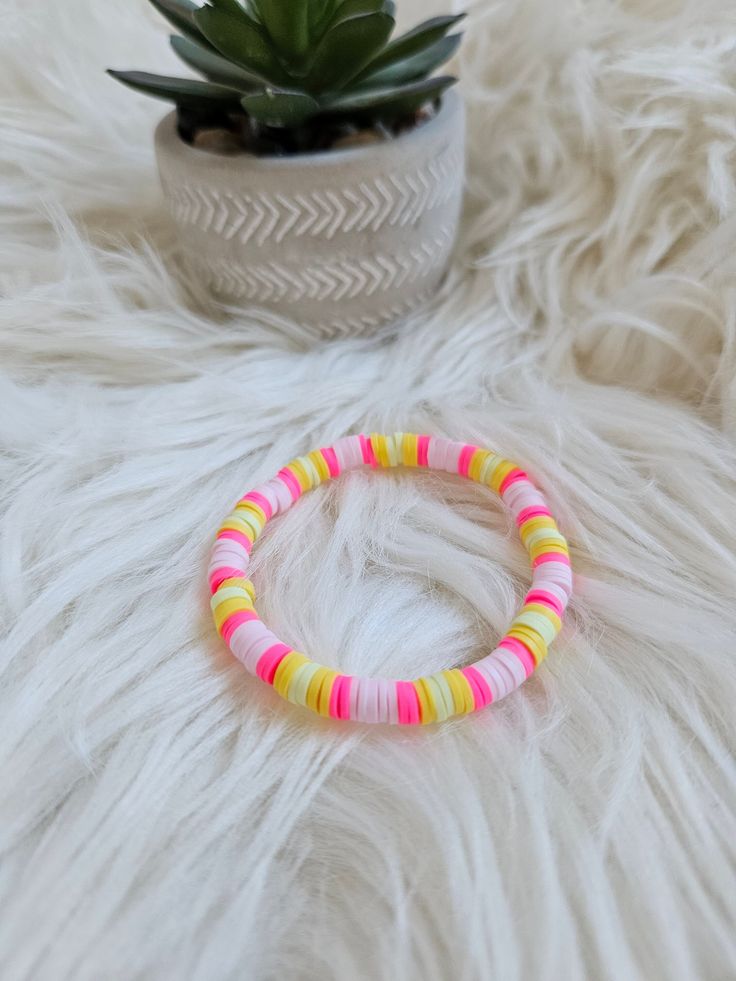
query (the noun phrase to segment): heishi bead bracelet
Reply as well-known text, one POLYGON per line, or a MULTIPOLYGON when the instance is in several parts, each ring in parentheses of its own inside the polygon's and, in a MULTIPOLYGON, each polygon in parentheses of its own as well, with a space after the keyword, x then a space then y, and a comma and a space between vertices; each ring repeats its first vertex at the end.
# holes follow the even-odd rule
POLYGON ((425 435, 398 433, 391 435, 352 435, 339 440, 332 447, 316 450, 289 463, 275 477, 246 494, 219 528, 208 571, 213 615, 218 632, 247 670, 273 687, 282 697, 326 717, 363 722, 407 725, 428 724, 478 710, 516 690, 546 656, 548 647, 558 632, 573 587, 568 547, 543 497, 522 469, 491 451, 473 445, 425 435), (251 549, 270 519, 288 509, 304 492, 346 471, 364 466, 425 468, 458 474, 495 489, 512 513, 532 563, 532 583, 522 607, 496 649, 470 666, 440 671, 413 681, 353 677, 323 666, 278 640, 260 619, 255 608, 255 591, 248 575, 251 549))

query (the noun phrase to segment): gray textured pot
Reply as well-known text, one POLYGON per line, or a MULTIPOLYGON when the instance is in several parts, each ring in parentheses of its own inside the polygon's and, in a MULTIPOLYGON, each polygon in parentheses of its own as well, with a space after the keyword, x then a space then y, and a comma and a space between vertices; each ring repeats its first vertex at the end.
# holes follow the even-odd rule
POLYGON ((402 318, 436 290, 447 265, 457 231, 463 186, 465 124, 463 103, 457 94, 449 92, 435 118, 391 141, 360 147, 285 158, 259 158, 248 155, 218 155, 187 145, 178 138, 174 112, 165 117, 156 130, 156 150, 163 188, 178 227, 188 266, 219 296, 244 307, 267 308, 296 321, 321 336, 368 330, 402 318))

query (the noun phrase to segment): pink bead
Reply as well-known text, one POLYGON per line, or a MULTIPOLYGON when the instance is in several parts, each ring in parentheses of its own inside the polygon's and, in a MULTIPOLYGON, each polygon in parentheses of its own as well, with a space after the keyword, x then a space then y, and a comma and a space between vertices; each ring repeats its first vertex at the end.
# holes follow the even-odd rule
POLYGON ((341 719, 351 719, 352 689, 354 679, 352 676, 343 676, 338 703, 338 708, 341 719))
POLYGON ((363 678, 353 677, 349 695, 349 716, 352 720, 361 721, 359 709, 359 701, 361 696, 362 684, 363 678))
POLYGON ((218 541, 230 541, 235 543, 241 547, 245 554, 246 560, 252 549, 252 542, 244 533, 231 529, 226 529, 218 533, 217 538, 218 541))
POLYGON ((517 468, 508 473, 502 482, 499 488, 499 493, 503 497, 507 491, 512 485, 521 483, 522 482, 528 482, 527 474, 523 471, 517 468))
POLYGON ((447 440, 439 437, 431 437, 429 442, 428 453, 428 465, 430 469, 441 470, 446 469, 446 448, 447 440))
POLYGON ((390 723, 392 720, 392 711, 391 707, 392 695, 396 692, 392 683, 385 679, 378 679, 378 722, 383 723, 390 723))
POLYGON ((461 455, 466 444, 455 441, 447 441, 445 451, 445 464, 444 468, 447 472, 455 474, 459 473, 459 465, 461 455))
POLYGON ((323 457, 326 461, 331 478, 337 477, 340 472, 340 466, 334 449, 330 448, 323 448, 321 451, 323 457))
POLYGON ((344 675, 338 675, 334 681, 331 689, 329 705, 329 713, 332 718, 340 719, 339 704, 340 692, 344 678, 344 675))
POLYGON ((244 623, 235 630, 231 639, 231 647, 238 658, 251 674, 256 674, 257 664, 264 652, 280 642, 274 633, 259 619, 244 623))
POLYGON ((339 464, 342 471, 354 469, 364 464, 360 438, 357 436, 348 436, 341 439, 336 442, 333 447, 339 464))
POLYGON ((226 643, 230 644, 232 636, 236 629, 246 623, 258 619, 258 615, 252 610, 239 610, 228 617, 223 623, 221 629, 221 636, 226 643))
POLYGON ((493 661, 492 655, 488 655, 473 665, 474 669, 483 677, 492 695, 492 701, 499 701, 506 693, 503 681, 498 672, 493 661))
POLYGON ((377 680, 373 678, 361 679, 360 689, 359 710, 359 716, 360 720, 366 723, 374 724, 378 722, 378 700, 379 688, 377 680))
POLYGON ((537 517, 552 517, 550 510, 546 507, 540 506, 530 506, 522 509, 515 517, 517 525, 521 526, 527 521, 537 517))
POLYGON ((231 578, 242 578, 242 570, 234 567, 218 566, 210 571, 208 575, 211 592, 214 595, 224 580, 231 578))
POLYGON ((570 566, 570 559, 565 553, 559 552, 553 552, 551 553, 545 553, 536 557, 532 563, 535 568, 546 563, 559 563, 570 566))
POLYGON ((477 671, 472 665, 462 669, 462 671, 469 683, 473 692, 475 701, 475 710, 479 709, 489 704, 493 701, 493 694, 484 676, 477 671))
POLYGON ((531 656, 524 661, 514 652, 506 649, 503 645, 500 645, 494 653, 495 658, 509 671, 513 679, 513 684, 511 690, 518 688, 534 670, 535 666, 534 660, 531 656))
POLYGON ((273 509, 271 502, 263 494, 256 490, 252 490, 241 499, 242 503, 247 501, 255 504, 263 510, 267 521, 272 517, 273 509))
POLYGON ((274 477, 268 483, 268 488, 277 504, 273 514, 282 513, 289 509, 294 501, 291 492, 281 479, 274 477))
POLYGON ((278 666, 284 658, 291 650, 288 646, 282 643, 277 643, 264 652, 259 660, 256 667, 256 675, 267 683, 273 685, 274 676, 278 666))
POLYGON ((458 460, 458 471, 460 475, 467 477, 470 464, 473 456, 476 451, 477 447, 470 444, 465 444, 463 447, 458 460))
POLYGON ((559 597, 555 594, 548 590, 536 589, 532 589, 527 594, 524 600, 524 605, 531 603, 535 603, 545 605, 554 611, 557 615, 561 617, 564 611, 564 606, 559 597))
POLYGON ((291 495, 293 501, 297 500, 303 493, 301 486, 299 482, 289 468, 283 468, 278 474, 278 479, 280 479, 288 489, 291 495))
POLYGON ((378 462, 376 459, 372 444, 368 436, 362 434, 359 436, 363 459, 363 463, 374 467, 378 466, 378 462))
POLYGON ((417 441, 417 456, 418 466, 423 467, 428 467, 428 453, 430 441, 430 437, 426 435, 419 435, 417 441))
POLYGON ((416 725, 421 724, 421 712, 416 689, 414 685, 410 682, 397 682, 397 689, 399 700, 399 713, 401 714, 403 709, 404 724, 411 725, 416 725))

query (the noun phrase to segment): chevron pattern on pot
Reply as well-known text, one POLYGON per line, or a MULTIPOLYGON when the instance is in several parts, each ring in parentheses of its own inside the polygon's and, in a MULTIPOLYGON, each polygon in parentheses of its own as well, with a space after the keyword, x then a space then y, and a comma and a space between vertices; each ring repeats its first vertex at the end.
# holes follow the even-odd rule
POLYGON ((370 229, 375 232, 384 226, 401 227, 413 224, 426 212, 446 203, 457 191, 457 182, 450 177, 462 164, 461 148, 451 145, 442 154, 407 173, 381 175, 349 186, 291 193, 285 187, 277 193, 260 192, 253 194, 223 193, 207 186, 190 184, 168 185, 167 190, 175 219, 182 225, 192 225, 204 232, 213 232, 227 240, 235 239, 245 245, 251 242, 259 246, 282 242, 289 236, 297 238, 304 236, 321 237, 329 240, 340 234, 370 229))
POLYGON ((248 265, 222 260, 204 260, 192 255, 192 260, 205 275, 216 292, 259 304, 298 303, 303 300, 339 302, 390 291, 430 276, 442 265, 452 244, 452 232, 444 228, 432 238, 397 254, 337 258, 323 262, 296 266, 275 261, 254 265, 248 265))

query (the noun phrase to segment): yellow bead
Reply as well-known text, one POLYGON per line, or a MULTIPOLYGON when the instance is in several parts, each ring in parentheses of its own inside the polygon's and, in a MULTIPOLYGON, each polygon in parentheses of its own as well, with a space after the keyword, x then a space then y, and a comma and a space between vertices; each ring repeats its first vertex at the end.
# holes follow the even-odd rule
POLYGON ((330 479, 330 473, 328 465, 320 449, 309 453, 308 458, 313 464, 317 472, 321 482, 330 479))
POLYGON ((289 651, 281 661, 278 666, 274 676, 273 687, 282 697, 286 698, 292 678, 297 670, 302 665, 311 662, 305 655, 295 651, 289 651))
POLYGON ((418 466, 418 438, 416 434, 408 433, 403 435, 402 450, 402 457, 404 466, 413 468, 418 466))
POLYGON ((470 686, 466 678, 459 669, 453 669, 442 672, 452 693, 455 707, 455 714, 465 714, 471 711, 474 707, 474 700, 470 686))
POLYGON ((413 682, 419 700, 421 720, 421 724, 428 724, 436 720, 436 715, 433 704, 433 699, 425 684, 426 678, 421 678, 413 682))

